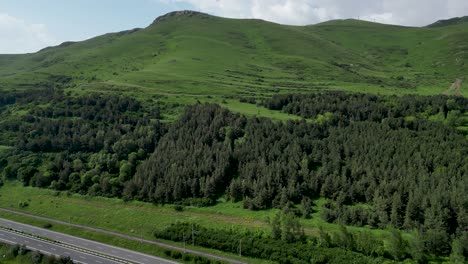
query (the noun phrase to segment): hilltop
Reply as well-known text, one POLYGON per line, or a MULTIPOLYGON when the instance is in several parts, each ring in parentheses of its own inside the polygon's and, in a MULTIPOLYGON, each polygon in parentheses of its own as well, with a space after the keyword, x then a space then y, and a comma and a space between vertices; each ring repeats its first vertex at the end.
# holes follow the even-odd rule
POLYGON ((465 17, 457 17, 449 19, 444 20, 440 20, 432 24, 428 25, 429 28, 442 27, 456 25, 464 24, 468 23, 468 16, 463 16, 465 17))
POLYGON ((468 29, 462 25, 432 28, 413 28, 380 24, 356 20, 333 21, 309 26, 287 26, 260 20, 246 19, 229 19, 191 11, 178 11, 159 17, 147 28, 107 34, 81 42, 67 42, 55 47, 46 48, 34 54, 0 55, 0 86, 4 89, 19 89, 51 86, 88 90, 112 90, 122 92, 142 92, 158 95, 253 97, 269 95, 279 92, 301 92, 319 89, 340 89, 366 92, 440 94, 457 79, 464 78, 466 73, 467 47, 464 43, 468 33, 468 29))

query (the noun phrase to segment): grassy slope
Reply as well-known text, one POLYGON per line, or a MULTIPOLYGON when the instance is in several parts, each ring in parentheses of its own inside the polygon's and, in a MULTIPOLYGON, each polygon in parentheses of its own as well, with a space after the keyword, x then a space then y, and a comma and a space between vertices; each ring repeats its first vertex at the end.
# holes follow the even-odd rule
MULTIPOLYGON (((121 200, 77 195, 67 196, 64 192, 57 196, 57 192, 44 189, 25 187, 12 183, 7 183, 7 186, 1 187, 0 200, 0 207, 22 211, 59 220, 112 231, 137 237, 155 240, 153 234, 155 230, 164 228, 178 221, 186 221, 195 222, 207 227, 228 228, 233 227, 243 227, 253 230, 257 229, 268 230, 264 221, 273 211, 266 211, 254 217, 250 215, 237 204, 226 203, 210 208, 189 208, 182 212, 176 212, 172 206, 156 206, 151 204, 139 202, 132 202, 126 203, 121 200), (28 206, 24 208, 17 206, 20 201, 28 202, 28 206), (236 210, 232 216, 224 213, 236 210), (245 211, 239 215, 235 213, 245 211)), ((53 230, 110 244, 139 251, 158 256, 164 257, 164 249, 149 245, 144 246, 140 243, 107 235, 53 223, 53 230)), ((0 211, 0 217, 42 227, 47 222, 0 211)), ((218 251, 187 245, 187 247, 236 259, 235 255, 218 251)), ((256 260, 248 258, 241 259, 249 263, 268 263, 268 261, 256 260)), ((184 246, 170 241, 164 241, 170 244, 184 246)))
MULTIPOLYGON (((401 94, 416 93, 426 95, 443 93, 456 78, 465 78, 468 46, 463 42, 468 36, 468 29, 464 24, 434 28, 411 28, 351 20, 340 20, 304 27, 280 25, 259 20, 226 19, 197 13, 190 15, 169 16, 157 21, 145 29, 108 34, 78 43, 66 43, 34 54, 18 55, 0 55, 0 89, 16 89, 48 87, 52 84, 67 88, 75 93, 85 93, 92 91, 123 93, 153 102, 157 101, 167 106, 164 114, 169 121, 175 118, 184 106, 198 101, 229 102, 223 105, 232 111, 282 120, 297 118, 252 105, 235 103, 239 97, 264 98, 277 93, 296 92, 309 92, 324 89, 333 89, 384 94, 401 94)), ((468 95, 467 88, 460 91, 464 96, 468 95)))
MULTIPOLYGON (((221 199, 217 205, 203 208, 187 207, 181 212, 174 210, 173 206, 160 206, 139 202, 124 202, 118 199, 83 196, 74 194, 70 196, 50 190, 22 186, 9 183, 2 190, 0 197, 0 207, 13 209, 65 221, 100 228, 149 239, 154 239, 152 234, 155 230, 164 228, 177 221, 195 222, 203 226, 214 228, 227 229, 233 228, 270 232, 269 219, 272 219, 279 210, 275 209, 260 211, 243 210, 242 203, 231 203, 221 199), (17 204, 28 201, 29 207, 21 208, 17 204), (93 218, 88 217, 93 214, 93 218)), ((327 223, 321 219, 319 211, 325 200, 321 199, 316 201, 315 211, 310 219, 302 219, 301 223, 305 228, 305 232, 311 235, 318 235, 318 228, 322 227, 326 232, 338 232, 338 225, 327 223)), ((388 234, 387 230, 371 229, 363 227, 348 227, 353 232, 368 231, 386 241, 388 234)), ((9 213, 0 212, 1 217, 18 220, 9 213)), ((406 232, 405 237, 410 240, 412 235, 406 232)))
POLYGON ((352 21, 337 21, 321 24, 308 29, 323 35, 328 39, 332 39, 341 45, 353 50, 369 60, 379 69, 377 77, 395 77, 402 76, 418 85, 421 93, 430 88, 437 88, 430 92, 436 94, 451 83, 456 78, 464 77, 466 73, 466 66, 464 62, 468 57, 466 53, 468 46, 462 43, 468 34, 467 25, 461 25, 437 28, 438 29, 401 27, 388 25, 381 25, 367 22, 351 20, 352 21), (410 67, 405 67, 408 62, 410 67))
POLYGON ((464 77, 466 66, 462 64, 467 58, 465 40, 468 30, 464 25, 434 28, 406 28, 352 20, 336 21, 306 27, 286 26, 258 20, 242 20, 228 19, 199 14, 174 16, 163 19, 142 30, 104 35, 87 41, 47 49, 35 54, 0 56, 0 85, 5 88, 27 87, 50 81, 60 81, 57 74, 73 78, 73 84, 83 89, 104 90, 114 89, 135 94, 158 94, 188 96, 210 95, 215 96, 266 96, 276 92, 305 91, 320 88, 348 89, 384 93, 411 93, 438 94, 445 90, 455 78, 464 77), (408 82, 419 89, 398 88, 408 82), (405 76, 405 81, 396 81, 397 76, 405 76), (413 67, 404 67, 408 62, 413 67))
POLYGON ((427 27, 431 28, 438 27, 442 27, 446 26, 463 24, 468 22, 468 16, 463 16, 465 17, 457 17, 444 20, 440 20, 434 23, 427 26, 427 27))

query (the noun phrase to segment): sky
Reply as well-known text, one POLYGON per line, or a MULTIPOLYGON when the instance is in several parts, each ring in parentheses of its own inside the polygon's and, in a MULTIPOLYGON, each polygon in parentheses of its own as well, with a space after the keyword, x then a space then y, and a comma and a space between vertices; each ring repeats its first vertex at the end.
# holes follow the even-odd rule
POLYGON ((352 18, 373 21, 383 23, 410 26, 423 26, 442 19, 468 15, 468 0, 0 0, 0 54, 26 53, 35 52, 48 46, 57 45, 65 41, 79 41, 107 33, 148 26, 156 17, 172 11, 181 10, 195 10, 219 16, 235 18, 257 18, 283 24, 296 25, 306 25, 336 19, 352 18))

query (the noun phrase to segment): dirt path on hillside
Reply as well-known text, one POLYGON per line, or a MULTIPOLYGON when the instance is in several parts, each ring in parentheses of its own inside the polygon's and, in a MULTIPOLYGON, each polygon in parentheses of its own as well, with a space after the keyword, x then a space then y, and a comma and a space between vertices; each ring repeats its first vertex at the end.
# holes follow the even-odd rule
POLYGON ((453 90, 453 94, 457 96, 461 96, 461 95, 460 91, 462 86, 463 80, 464 79, 457 79, 447 90, 442 93, 445 95, 450 95, 450 91, 451 93, 453 90))

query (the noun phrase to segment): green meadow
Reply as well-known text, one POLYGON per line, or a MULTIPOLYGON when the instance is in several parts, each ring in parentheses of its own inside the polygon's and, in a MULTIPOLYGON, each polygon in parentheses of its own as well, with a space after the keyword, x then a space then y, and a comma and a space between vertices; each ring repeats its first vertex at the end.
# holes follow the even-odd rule
MULTIPOLYGON (((16 183, 8 183, 2 190, 0 197, 0 207, 52 218, 58 220, 112 231, 120 233, 154 240, 153 232, 162 229, 176 222, 192 222, 209 228, 247 230, 255 232, 261 231, 267 234, 271 233, 270 221, 280 210, 272 209, 259 211, 243 210, 242 202, 234 203, 221 198, 216 205, 209 207, 184 207, 182 211, 175 210, 174 205, 157 205, 135 201, 125 202, 120 199, 87 196, 31 187, 24 187, 16 183), (27 202, 29 206, 23 207, 18 205, 22 202, 27 202)), ((309 219, 300 219, 306 234, 317 237, 320 228, 332 235, 339 231, 339 225, 325 222, 320 216, 320 208, 327 200, 319 199, 314 202, 314 212, 309 219)), ((47 222, 0 211, 0 216, 6 218, 39 226, 43 226, 47 222)), ((389 234, 387 230, 381 229, 372 229, 365 227, 348 227, 348 231, 355 232, 368 231, 385 242, 389 234)), ((87 231, 85 237, 96 236, 100 241, 112 243, 118 238, 87 231)), ((75 235, 82 236, 81 231, 68 227, 54 224, 61 231, 75 235)), ((406 239, 411 240, 413 235, 409 232, 403 234, 406 239)), ((126 241, 123 246, 132 248, 130 241, 126 241), (125 246, 125 243, 130 243, 130 246, 125 246)))

